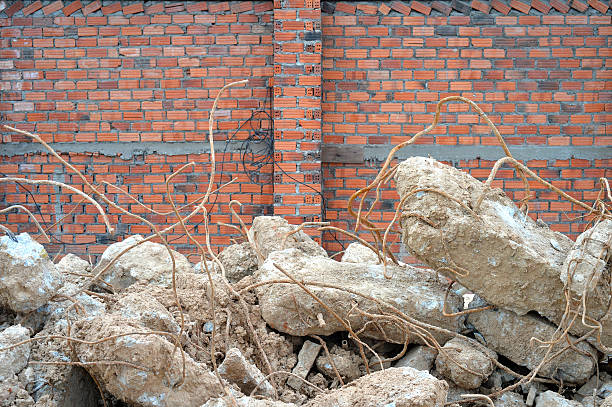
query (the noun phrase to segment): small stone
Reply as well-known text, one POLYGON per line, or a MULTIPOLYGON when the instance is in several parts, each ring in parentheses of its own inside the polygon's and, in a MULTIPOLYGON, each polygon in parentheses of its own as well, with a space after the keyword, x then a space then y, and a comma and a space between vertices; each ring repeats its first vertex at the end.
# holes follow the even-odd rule
POLYGON ((430 371, 433 366, 435 360, 438 353, 436 349, 425 346, 419 345, 408 350, 404 356, 396 362, 395 367, 410 367, 417 370, 430 371))
POLYGON ((504 393, 494 401, 495 407, 525 407, 526 405, 524 401, 522 396, 516 393, 511 392, 504 393))
POLYGON ((356 263, 379 264, 381 263, 376 253, 369 248, 357 242, 352 242, 346 249, 343 255, 341 261, 343 262, 356 263))
POLYGON ((447 342, 442 348, 436 359, 436 370, 445 377, 453 381, 457 385, 466 389, 476 389, 486 380, 493 371, 494 367, 492 360, 497 360, 497 355, 492 351, 479 345, 476 341, 461 338, 457 337, 447 342), (476 374, 468 372, 464 369, 468 369, 476 374))
MULTIPOLYGON (((330 351, 330 355, 338 372, 338 373, 345 382, 349 382, 354 380, 361 376, 360 365, 363 363, 361 357, 355 353, 334 345, 330 351)), ((337 377, 327 355, 323 354, 316 359, 317 369, 328 377, 332 379, 337 377)))
MULTIPOLYGON (((298 360, 296 366, 293 368, 292 373, 305 379, 314 363, 322 346, 310 341, 305 341, 298 355, 298 360)), ((298 391, 304 383, 295 377, 290 376, 287 381, 287 385, 298 391)))
POLYGON ((225 276, 230 283, 234 283, 239 281, 246 276, 254 274, 258 267, 257 258, 248 241, 240 244, 234 244, 226 248, 219 254, 218 258, 225 268, 225 276))

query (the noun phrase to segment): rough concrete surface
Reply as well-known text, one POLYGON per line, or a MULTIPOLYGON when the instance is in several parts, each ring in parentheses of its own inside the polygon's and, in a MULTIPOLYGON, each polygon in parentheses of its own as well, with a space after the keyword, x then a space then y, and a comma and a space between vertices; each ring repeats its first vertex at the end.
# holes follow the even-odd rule
POLYGON ((236 397, 232 400, 227 397, 211 399, 200 407, 296 407, 296 405, 292 403, 285 403, 281 401, 276 401, 264 399, 258 399, 252 398, 248 396, 242 396, 236 397))
MULTIPOLYGON (((27 366, 30 355, 31 347, 31 343, 27 343, 4 352, 0 352, 0 382, 9 378, 18 373, 27 366)), ((0 333, 0 349, 7 347, 26 340, 30 338, 30 333, 28 329, 18 325, 7 328, 0 333)))
POLYGON ((222 363, 218 366, 218 371, 221 377, 229 382, 237 385, 244 394, 249 395, 257 387, 256 393, 268 397, 274 397, 274 389, 270 383, 266 380, 262 372, 254 365, 245 359, 239 349, 235 348, 231 348, 226 353, 225 358, 222 363))
POLYGON ((497 353, 478 345, 475 341, 458 337, 450 340, 443 346, 438 354, 435 362, 436 370, 446 378, 452 381, 460 387, 467 389, 477 389, 489 376, 493 371, 495 366, 492 360, 497 360, 497 353))
POLYGON ((584 407, 581 403, 573 400, 568 400, 559 394, 549 390, 540 394, 535 400, 535 407, 584 407))
POLYGON ((234 283, 248 275, 252 275, 257 269, 258 265, 256 256, 248 242, 238 244, 234 244, 227 247, 219 254, 218 258, 225 268, 225 275, 229 282, 234 283))
POLYGON ((356 263, 379 264, 381 263, 376 253, 369 248, 357 242, 352 242, 354 243, 349 244, 345 250, 341 260, 343 262, 356 263))
MULTIPOLYGON (((484 338, 488 347, 519 365, 532 369, 540 363, 544 354, 544 349, 529 345, 531 338, 535 337, 541 340, 550 340, 556 330, 555 326, 539 317, 530 314, 520 316, 510 311, 496 310, 484 310, 469 315, 468 320, 484 338)), ((595 365, 592 358, 572 350, 568 350, 541 368, 539 375, 561 379, 566 383, 584 383, 594 373, 595 365)), ((583 342, 576 345, 581 351, 594 354, 594 350, 587 344, 583 342)), ((553 348, 553 352, 560 350, 562 345, 557 345, 553 348)), ((571 336, 572 341, 578 339, 571 336)))
POLYGON ((126 318, 137 320, 144 326, 154 331, 161 331, 173 333, 178 333, 180 329, 179 325, 175 320, 171 313, 160 303, 154 297, 148 296, 143 296, 133 292, 129 292, 119 298, 116 303, 112 306, 111 311, 126 318))
MULTIPOLYGON (((484 184, 466 173, 430 158, 411 157, 399 165, 394 177, 399 195, 403 199, 416 189, 421 189, 405 200, 401 218, 403 241, 409 251, 430 266, 457 281, 479 295, 489 303, 522 315, 530 311, 535 311, 554 321, 559 321, 565 310, 565 299, 560 273, 562 265, 572 245, 572 241, 565 236, 537 223, 522 213, 510 199, 499 189, 487 190, 484 184), (458 203, 474 209, 479 198, 484 193, 485 197, 480 206, 472 212, 458 203), (431 190, 440 191, 453 199, 431 190), (459 274, 450 270, 455 269, 459 274)), ((609 292, 602 297, 590 296, 589 314, 599 320, 607 311, 610 298, 609 292)), ((605 337, 604 344, 609 343, 605 337)))
MULTIPOLYGON (((112 285, 115 290, 121 290, 138 281, 158 283, 170 283, 172 275, 172 262, 167 250, 162 244, 146 242, 131 249, 118 259, 101 278, 106 282, 112 285)), ((96 274, 107 266, 115 256, 128 247, 144 239, 139 235, 134 235, 122 241, 110 245, 101 256, 98 263, 92 273, 96 274)), ((192 265, 185 256, 175 251, 171 251, 175 258, 176 273, 193 273, 192 265)))
POLYGON ((315 256, 327 256, 326 251, 314 241, 302 230, 291 235, 285 238, 287 234, 294 231, 297 227, 288 223, 288 221, 278 216, 259 216, 254 219, 249 233, 253 240, 258 250, 265 260, 269 254, 275 251, 291 248, 296 248, 307 254, 315 256))
MULTIPOLYGON (((305 379, 314 364, 322 345, 307 340, 304 343, 298 355, 297 365, 293 368, 292 373, 301 378, 305 379)), ((302 386, 304 382, 291 375, 287 380, 287 384, 298 391, 302 386)))
MULTIPOLYGON (((463 321, 461 317, 443 317, 442 312, 446 285, 432 272, 407 266, 403 268, 388 268, 394 272, 394 279, 385 279, 383 265, 358 264, 338 262, 324 256, 310 256, 297 249, 288 249, 272 253, 258 271, 255 278, 260 282, 279 279, 288 279, 272 263, 277 263, 287 272, 299 281, 327 283, 340 287, 345 287, 393 305, 406 314, 421 321, 456 332, 461 328, 463 321)), ((264 319, 273 328, 291 335, 300 336, 311 334, 329 335, 335 332, 347 330, 343 324, 326 311, 317 301, 295 284, 272 284, 260 286, 256 289, 264 319), (318 313, 322 315, 324 325, 317 317, 318 313)), ((308 286, 311 291, 341 317, 348 320, 355 331, 363 328, 368 319, 352 309, 355 303, 363 311, 374 314, 379 314, 379 308, 374 302, 337 289, 308 286)), ((403 331, 393 324, 379 321, 379 326, 384 328, 389 341, 402 344, 406 339, 403 331)), ((462 304, 462 297, 450 293, 447 303, 447 312, 457 312, 462 304)), ((363 336, 379 339, 385 338, 378 329, 371 324, 363 331, 363 336)), ((437 338, 442 341, 448 340, 450 336, 446 334, 438 334, 437 338)), ((409 341, 417 341, 417 336, 410 336, 409 341)))
POLYGON ((520 395, 514 392, 506 392, 496 399, 494 402, 495 407, 526 407, 526 405, 523 396, 520 395))
POLYGON ((396 362, 395 367, 410 367, 417 370, 430 371, 435 361, 438 351, 435 349, 421 345, 417 345, 407 351, 403 357, 396 362))
MULTIPOLYGON (((562 266, 561 279, 578 298, 582 298, 584 292, 589 293, 596 290, 606 290, 609 294, 610 288, 610 277, 609 273, 602 273, 609 262, 612 252, 609 245, 612 245, 612 220, 605 219, 579 235, 569 253, 562 266)), ((598 297, 603 293, 596 293, 598 297)))
POLYGON ((53 264, 43 246, 34 240, 26 233, 21 233, 15 237, 17 241, 12 240, 9 236, 0 236, 0 306, 6 307, 14 311, 23 313, 35 310, 44 305, 56 294, 63 284, 62 277, 53 264))
MULTIPOLYGON (((140 369, 119 364, 87 364, 87 370, 102 383, 109 392, 119 399, 139 406, 198 407, 211 398, 220 396, 223 392, 216 377, 204 366, 194 361, 189 355, 185 355, 186 371, 184 382, 180 384, 182 376, 182 361, 180 352, 174 350, 174 344, 159 335, 127 335, 99 343, 95 346, 80 344, 75 345, 77 355, 83 361, 94 361, 103 360, 128 362, 141 367, 140 369)), ((145 328, 131 320, 115 315, 107 315, 95 319, 82 321, 74 325, 76 338, 88 341, 98 341, 106 337, 134 332, 146 332, 145 328)))
POLYGON ((308 403, 306 407, 381 407, 385 406, 406 407, 442 407, 446 400, 448 385, 445 381, 439 380, 427 373, 407 367, 401 368, 392 368, 370 374, 354 381, 342 388, 316 397, 308 403))
MULTIPOLYGON (((361 357, 355 353, 337 346, 335 346, 330 349, 329 353, 338 373, 345 382, 350 382, 363 375, 360 368, 363 364, 361 357)), ((327 355, 321 354, 316 360, 317 369, 331 379, 335 379, 336 375, 327 355)))

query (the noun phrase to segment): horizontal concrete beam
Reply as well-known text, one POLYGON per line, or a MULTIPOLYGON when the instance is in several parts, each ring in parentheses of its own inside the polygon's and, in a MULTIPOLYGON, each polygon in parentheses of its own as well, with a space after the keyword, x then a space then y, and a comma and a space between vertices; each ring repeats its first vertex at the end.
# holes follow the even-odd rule
MULTIPOLYGON (((71 142, 67 143, 50 143, 51 147, 61 153, 95 153, 107 156, 118 156, 126 160, 132 159, 135 155, 150 154, 158 154, 170 156, 188 154, 205 154, 210 152, 210 145, 205 142, 71 142)), ((412 145, 404 148, 396 153, 395 157, 399 159, 405 159, 411 156, 431 156, 439 160, 455 162, 462 160, 482 159, 487 160, 496 160, 504 156, 503 150, 498 146, 466 145, 447 146, 435 145, 412 145)), ((612 158, 612 146, 556 146, 534 145, 532 146, 509 146, 510 150, 514 157, 524 161, 536 159, 544 160, 569 159, 573 158, 590 160, 612 158)), ((394 146, 386 145, 347 146, 332 144, 321 144, 323 162, 347 162, 384 161, 394 146), (335 153, 345 147, 354 159, 348 161, 339 156, 335 159, 338 154, 325 154, 326 148, 335 153)), ((26 142, 0 143, 0 156, 12 156, 47 152, 41 144, 26 142)), ((235 152, 239 150, 243 143, 239 141, 228 142, 224 141, 219 141, 214 143, 216 152, 235 152)))

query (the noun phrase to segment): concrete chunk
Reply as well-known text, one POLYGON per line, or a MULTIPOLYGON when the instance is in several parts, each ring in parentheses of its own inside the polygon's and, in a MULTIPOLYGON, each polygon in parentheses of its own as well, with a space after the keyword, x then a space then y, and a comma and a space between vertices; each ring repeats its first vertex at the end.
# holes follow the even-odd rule
POLYGON ((289 233, 294 231, 297 227, 288 223, 288 221, 278 216, 259 216, 254 219, 249 233, 254 241, 256 246, 265 260, 271 252, 291 248, 296 248, 307 254, 315 256, 327 256, 326 251, 309 237, 304 231, 297 232, 286 238, 284 237, 289 233))
POLYGON ((226 353, 224 361, 219 365, 218 370, 221 377, 228 381, 237 385, 243 393, 249 395, 261 381, 262 384, 257 387, 257 394, 261 394, 268 397, 274 396, 274 389, 268 381, 264 381, 265 377, 261 371, 257 367, 246 360, 238 348, 231 348, 226 353))
POLYGON ((305 407, 340 407, 373 406, 420 407, 442 407, 446 401, 448 385, 445 381, 437 379, 426 372, 406 367, 400 368, 389 368, 360 378, 341 388, 318 396, 309 402, 305 407))
POLYGON ((435 360, 438 353, 436 349, 420 345, 418 345, 407 351, 403 357, 396 362, 395 367, 410 367, 419 370, 430 371, 433 366, 435 360))
MULTIPOLYGON (((322 346, 310 341, 305 341, 298 355, 298 360, 296 366, 293 368, 292 373, 305 379, 314 363, 322 346)), ((296 378, 290 376, 287 381, 287 384, 294 389, 299 390, 303 384, 303 382, 296 378)))
MULTIPOLYGON (((555 322, 560 321, 565 309, 564 287, 560 277, 561 267, 572 245, 572 241, 563 235, 538 224, 520 211, 510 199, 499 189, 487 190, 484 184, 468 174, 430 158, 412 157, 399 165, 395 177, 398 192, 402 199, 406 199, 401 218, 404 244, 411 253, 435 269, 460 283, 490 303, 521 315, 533 310, 555 322), (476 203, 484 192, 485 196, 480 207, 476 209, 476 203)), ((592 295, 588 306, 589 314, 598 319, 607 311, 610 298, 609 290, 602 298, 592 295)))
POLYGON ((26 233, 21 233, 15 237, 16 241, 8 236, 0 236, 0 306, 6 307, 16 312, 23 313, 33 311, 47 303, 59 290, 63 284, 63 279, 61 275, 56 269, 42 245, 34 240, 26 233))
MULTIPOLYGON (((541 318, 529 314, 520 316, 510 311, 498 310, 484 310, 469 315, 468 321, 475 327, 485 340, 487 347, 506 357, 517 364, 532 369, 541 362, 545 349, 529 344, 532 337, 547 341, 551 339, 556 330, 555 326, 541 318)), ((546 365, 539 371, 539 375, 550 377, 561 380, 566 383, 585 383, 594 372, 595 366, 592 358, 572 350, 568 350, 546 365)), ((586 343, 582 342, 576 345, 580 350, 595 356, 595 351, 586 343)), ((560 350, 563 344, 553 347, 553 352, 560 350)), ((572 340, 578 339, 570 336, 572 340)))
MULTIPOLYGON (((0 382, 7 380, 18 373, 26 367, 30 356, 31 346, 30 342, 0 353, 0 382)), ((19 325, 14 325, 0 332, 0 349, 4 348, 29 339, 30 335, 29 330, 19 325)))
POLYGON ((495 366, 492 360, 497 360, 497 355, 488 349, 478 345, 475 341, 457 337, 452 339, 445 344, 436 359, 436 369, 445 377, 451 380, 460 387, 467 389, 477 389, 489 376, 493 371, 495 366))
MULTIPOLYGON (((393 279, 385 279, 383 265, 361 264, 338 262, 326 257, 308 255, 294 248, 272 253, 256 273, 256 280, 260 282, 287 278, 272 263, 277 264, 296 279, 307 282, 315 282, 348 288, 391 304, 406 314, 423 322, 457 332, 463 325, 463 317, 444 317, 442 311, 447 284, 433 272, 408 266, 402 267, 390 267, 388 271, 393 275, 393 279)), ((271 284, 259 286, 256 290, 264 320, 275 329, 296 336, 305 336, 310 334, 327 335, 346 330, 345 326, 296 284, 271 284)), ((342 318, 347 320, 355 331, 360 330, 371 319, 353 310, 355 305, 364 312, 379 314, 380 310, 377 304, 360 296, 336 289, 309 285, 309 289, 342 318)), ((362 334, 366 337, 386 340, 397 343, 405 343, 405 331, 396 325, 380 320, 377 324, 384 329, 385 335, 373 324, 368 324, 362 334)), ((461 309, 463 298, 453 293, 448 293, 447 312, 455 312, 461 309)), ((437 339, 442 342, 448 340, 452 335, 433 332, 437 339)), ((410 335, 409 341, 418 342, 417 335, 410 335)))

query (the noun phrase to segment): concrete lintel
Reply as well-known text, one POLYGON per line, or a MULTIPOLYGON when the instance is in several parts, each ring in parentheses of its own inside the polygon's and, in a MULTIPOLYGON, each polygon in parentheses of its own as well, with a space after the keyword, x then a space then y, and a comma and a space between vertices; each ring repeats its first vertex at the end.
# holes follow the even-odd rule
MULTIPOLYGON (((463 145, 448 146, 434 145, 411 145, 405 147, 397 152, 394 158, 403 159, 413 156, 430 156, 438 160, 456 162, 463 160, 469 160, 478 159, 495 161, 505 156, 501 146, 463 145)), ((612 158, 612 147, 606 146, 549 146, 541 145, 523 146, 508 146, 514 158, 521 161, 538 160, 562 160, 575 158, 588 160, 612 158)), ((364 147, 364 161, 384 161, 394 146, 386 145, 370 145, 364 147)))

